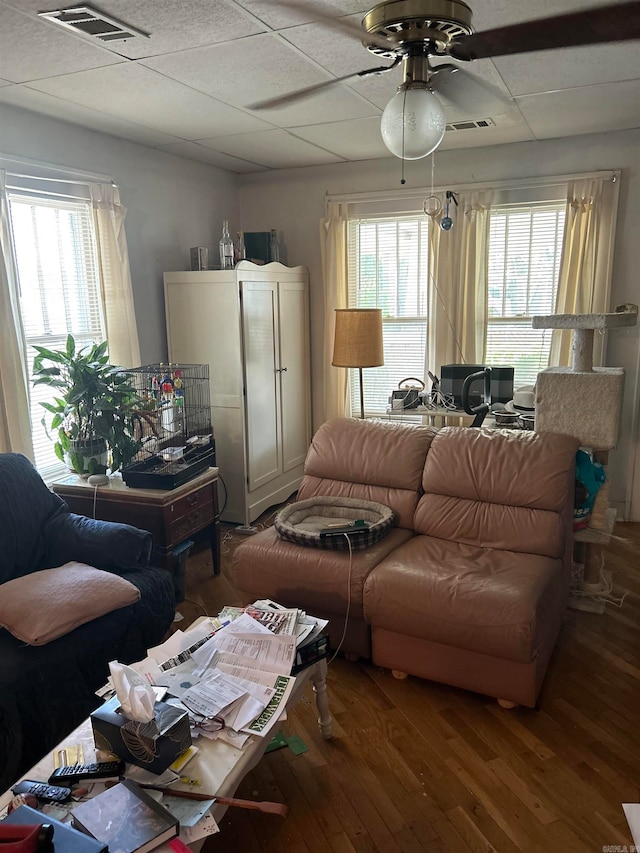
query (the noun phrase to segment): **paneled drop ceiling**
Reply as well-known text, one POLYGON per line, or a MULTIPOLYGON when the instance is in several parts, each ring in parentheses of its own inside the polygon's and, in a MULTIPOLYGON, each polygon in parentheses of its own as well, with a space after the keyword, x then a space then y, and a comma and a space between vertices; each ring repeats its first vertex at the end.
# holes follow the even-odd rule
MULTIPOLYGON (((267 111, 253 111, 249 104, 387 62, 367 52, 360 41, 318 19, 318 12, 359 22, 368 8, 359 0, 301 0, 302 11, 267 0, 101 0, 94 8, 150 36, 106 43, 52 24, 37 13, 66 7, 50 0, 0 0, 0 101, 240 173, 388 157, 379 132, 380 114, 402 80, 399 68, 385 75, 340 83, 308 99, 267 111)), ((471 75, 455 75, 443 101, 449 124, 488 119, 488 128, 448 129, 441 148, 464 148, 640 127, 640 41, 611 45, 571 48, 466 63, 471 75)), ((604 4, 601 0, 544 0, 470 0, 476 31, 604 4)))

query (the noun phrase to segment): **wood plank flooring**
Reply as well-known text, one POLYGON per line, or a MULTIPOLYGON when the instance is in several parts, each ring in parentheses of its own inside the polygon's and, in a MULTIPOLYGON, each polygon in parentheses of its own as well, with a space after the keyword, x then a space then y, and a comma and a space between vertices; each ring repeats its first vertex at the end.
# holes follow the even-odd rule
MULTIPOLYGON (((238 789, 238 796, 287 802, 291 810, 287 819, 231 808, 222 822, 222 832, 207 841, 203 852, 238 851, 242 853, 392 851, 454 853, 513 853, 588 853, 608 845, 631 848, 632 840, 620 803, 640 800, 640 524, 619 524, 605 560, 617 595, 628 592, 621 609, 608 604, 604 615, 569 610, 540 695, 539 710, 520 709, 505 711, 489 698, 411 677, 402 682, 366 661, 348 662, 339 656, 329 667, 328 685, 335 737, 325 742, 319 734, 311 689, 290 715, 283 731, 300 736, 309 750, 300 756, 287 749, 269 753, 238 789)), ((187 572, 187 600, 178 607, 188 622, 204 611, 214 614, 224 605, 241 603, 229 577, 231 552, 244 537, 223 526, 223 575, 213 578, 210 552, 204 547, 189 557, 187 572)))

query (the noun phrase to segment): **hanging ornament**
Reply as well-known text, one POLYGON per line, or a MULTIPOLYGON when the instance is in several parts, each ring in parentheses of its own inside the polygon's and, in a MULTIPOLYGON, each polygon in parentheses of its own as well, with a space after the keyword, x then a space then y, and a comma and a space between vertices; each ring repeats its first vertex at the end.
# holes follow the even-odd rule
POLYGON ((431 191, 424 201, 423 206, 424 213, 428 216, 434 218, 442 211, 442 203, 439 197, 434 192, 435 159, 435 152, 433 152, 431 158, 431 191))
POLYGON ((449 215, 450 203, 452 199, 456 207, 458 206, 456 195, 453 191, 447 190, 446 193, 446 200, 445 215, 440 222, 440 228, 444 231, 449 231, 453 226, 453 219, 449 215))
POLYGON ((425 214, 433 218, 437 216, 442 211, 442 204, 439 198, 435 195, 430 195, 424 200, 423 209, 425 214))

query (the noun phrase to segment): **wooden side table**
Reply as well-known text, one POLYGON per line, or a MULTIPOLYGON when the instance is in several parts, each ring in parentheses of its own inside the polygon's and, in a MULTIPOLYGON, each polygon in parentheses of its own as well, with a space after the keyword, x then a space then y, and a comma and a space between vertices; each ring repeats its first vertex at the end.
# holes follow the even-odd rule
POLYGON ((52 483, 51 489, 67 503, 72 512, 101 520, 125 523, 150 532, 154 538, 154 549, 153 562, 173 572, 173 550, 191 536, 205 529, 209 529, 214 575, 220 575, 220 527, 217 490, 218 468, 210 468, 187 483, 171 490, 144 489, 128 487, 118 475, 111 476, 107 485, 95 487, 75 474, 52 483))

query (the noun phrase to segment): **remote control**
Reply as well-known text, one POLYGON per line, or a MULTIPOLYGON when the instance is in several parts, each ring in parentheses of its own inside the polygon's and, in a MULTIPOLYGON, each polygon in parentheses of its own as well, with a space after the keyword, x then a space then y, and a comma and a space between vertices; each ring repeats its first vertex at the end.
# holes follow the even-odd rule
POLYGON ((331 527, 320 530, 320 538, 325 538, 335 536, 341 536, 345 534, 350 535, 357 535, 367 533, 370 527, 361 525, 359 526, 351 526, 347 525, 342 527, 331 527))
POLYGON ((14 795, 21 794, 29 794, 44 802, 52 802, 54 803, 65 802, 71 798, 71 788, 54 785, 50 785, 44 782, 28 780, 23 780, 11 788, 14 795))
POLYGON ((118 777, 124 773, 125 767, 124 761, 118 760, 101 762, 86 764, 78 764, 60 767, 54 770, 48 780, 50 784, 73 784, 78 781, 83 780, 93 780, 118 777))

